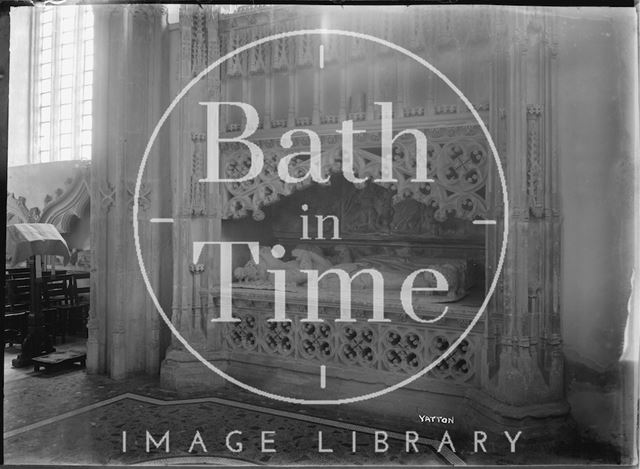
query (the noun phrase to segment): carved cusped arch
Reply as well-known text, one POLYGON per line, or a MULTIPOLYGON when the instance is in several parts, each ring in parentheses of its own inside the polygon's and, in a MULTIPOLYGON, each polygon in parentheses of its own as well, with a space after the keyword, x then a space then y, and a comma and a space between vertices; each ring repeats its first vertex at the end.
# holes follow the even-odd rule
POLYGON ((43 209, 39 222, 48 223, 55 225, 61 233, 71 232, 75 218, 83 218, 88 212, 90 208, 90 170, 89 165, 84 165, 77 168, 73 177, 68 180, 64 191, 58 191, 58 196, 48 201, 43 209))
MULTIPOLYGON (((389 183, 375 183, 392 190, 394 205, 406 199, 413 199, 434 209, 435 220, 444 221, 450 217, 471 220, 487 217, 486 186, 490 154, 478 125, 430 129, 425 130, 428 142, 428 177, 435 181, 428 183, 411 182, 416 176, 415 140, 412 135, 404 135, 397 139, 393 147, 393 175, 397 182, 389 183)), ((243 218, 251 212, 254 219, 259 221, 265 218, 263 208, 313 183, 310 177, 299 183, 284 183, 278 175, 277 168, 279 160, 290 153, 309 151, 307 138, 293 138, 293 148, 283 150, 274 140, 265 140, 258 142, 264 154, 264 168, 256 178, 241 182, 223 183, 223 194, 222 219, 243 218)), ((380 133, 359 134, 354 146, 354 173, 356 177, 374 180, 380 177, 381 160, 380 133)), ((224 178, 238 179, 249 171, 251 162, 250 154, 246 147, 238 143, 222 145, 223 160, 222 167, 224 178)), ((322 137, 322 177, 342 171, 342 152, 341 143, 334 135, 322 137)), ((289 165, 289 173, 295 177, 303 177, 309 171, 309 159, 306 154, 292 159, 289 165)), ((364 187, 365 183, 360 183, 355 187, 364 187)))

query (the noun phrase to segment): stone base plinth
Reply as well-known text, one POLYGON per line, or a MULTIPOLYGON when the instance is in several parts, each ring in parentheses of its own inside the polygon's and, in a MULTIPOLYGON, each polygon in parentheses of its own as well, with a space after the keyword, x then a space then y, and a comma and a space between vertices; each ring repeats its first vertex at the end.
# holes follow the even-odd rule
MULTIPOLYGON (((423 377, 404 387, 381 396, 357 402, 337 405, 309 405, 286 402, 257 395, 227 382, 185 352, 169 354, 161 368, 161 386, 175 391, 182 397, 208 396, 214 391, 216 396, 234 400, 256 402, 270 407, 399 432, 416 431, 422 435, 439 441, 445 431, 465 441, 473 437, 474 430, 487 432, 487 449, 503 450, 508 443, 504 435, 505 430, 514 435, 522 431, 518 444, 527 445, 564 439, 571 427, 568 404, 562 401, 550 403, 515 406, 500 402, 476 387, 445 382, 423 377)), ((306 399, 327 399, 365 394, 381 390, 389 385, 374 369, 368 375, 352 373, 348 376, 338 376, 327 371, 326 388, 321 390, 319 376, 314 367, 297 362, 296 370, 281 366, 272 366, 254 356, 254 363, 240 362, 227 357, 211 360, 215 365, 241 382, 276 395, 306 399)))

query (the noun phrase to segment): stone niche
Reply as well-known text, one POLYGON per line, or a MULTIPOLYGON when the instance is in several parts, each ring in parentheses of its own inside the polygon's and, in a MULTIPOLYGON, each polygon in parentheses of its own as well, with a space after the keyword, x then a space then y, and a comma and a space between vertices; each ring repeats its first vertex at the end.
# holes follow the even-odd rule
MULTIPOLYGON (((414 63, 356 39, 330 37, 323 39, 325 67, 318 66, 318 40, 304 37, 278 40, 238 55, 209 77, 190 102, 195 108, 200 101, 239 101, 253 104, 261 117, 261 127, 252 137, 265 154, 265 170, 252 182, 222 184, 215 190, 198 183, 205 170, 206 139, 204 115, 183 111, 176 124, 182 135, 171 151, 192 156, 190 170, 177 173, 175 194, 187 194, 177 205, 187 219, 177 227, 174 260, 197 239, 253 240, 290 247, 300 243, 300 207, 309 204, 309 214, 337 215, 343 242, 363 253, 383 249, 414 257, 422 253, 460 256, 473 260, 482 273, 481 294, 495 272, 500 251, 504 209, 496 172, 487 168, 490 154, 471 113, 442 81, 424 76, 414 63), (415 127, 428 132, 430 170, 437 182, 417 187, 406 183, 415 163, 411 146, 399 140, 393 156, 402 176, 395 186, 368 184, 357 188, 340 179, 340 147, 334 130, 347 118, 368 132, 354 139, 358 175, 375 175, 379 168, 379 124, 374 101, 393 101, 394 131, 415 127), (330 187, 282 185, 273 169, 283 154, 276 142, 284 130, 308 126, 321 136, 325 169, 337 175, 330 187), (471 223, 479 218, 497 219, 496 227, 479 229, 471 223)), ((348 14, 329 16, 325 27, 366 32, 402 45, 430 60, 463 89, 489 129, 503 160, 511 201, 508 215, 511 236, 500 281, 486 312, 442 366, 425 377, 383 398, 354 404, 351 410, 399 422, 423 407, 461 414, 458 429, 487 428, 524 430, 532 438, 562 433, 569 409, 563 397, 561 338, 559 316, 560 226, 556 156, 552 151, 556 137, 546 110, 554 108, 553 73, 557 51, 554 24, 548 16, 503 9, 425 9, 391 10, 388 15, 348 14)), ((216 254, 210 253, 198 265, 174 267, 173 324, 209 360, 239 379, 276 391, 318 395, 317 369, 325 361, 341 390, 356 393, 397 382, 441 354, 470 323, 477 309, 470 297, 449 305, 450 315, 440 323, 427 328, 400 322, 394 329, 380 325, 327 323, 327 327, 312 327, 300 321, 305 305, 304 298, 288 297, 287 310, 294 319, 289 325, 264 322, 265 311, 273 311, 272 291, 237 291, 232 303, 242 321, 215 328, 209 319, 215 317, 219 303, 216 254)), ((225 16, 184 6, 174 37, 180 79, 186 83, 217 56, 270 33, 320 26, 322 8, 260 7, 225 16)), ((160 370, 163 386, 196 393, 224 385, 224 381, 204 368, 174 339, 160 370)), ((228 144, 222 148, 222 174, 234 174, 247 163, 241 145, 228 144)), ((232 137, 243 128, 242 112, 223 112, 223 128, 232 137)), ((326 317, 338 317, 337 304, 327 297, 322 305, 326 317)), ((291 152, 305 143, 295 139, 291 152)), ((359 308, 360 319, 367 316, 366 308, 359 308)), ((293 164, 304 169, 304 158, 293 164)))
MULTIPOLYGON (((632 122, 631 111, 610 98, 613 81, 621 97, 634 80, 621 57, 627 50, 614 16, 583 21, 544 9, 402 7, 380 16, 375 10, 329 14, 321 7, 256 6, 223 15, 212 6, 181 5, 178 23, 167 26, 160 6, 129 6, 120 9, 96 6, 96 41, 104 50, 96 54, 96 86, 107 90, 96 97, 95 148, 92 170, 92 244, 96 257, 88 368, 119 378, 141 372, 160 373, 163 387, 206 393, 225 384, 173 340, 167 349, 156 312, 141 287, 132 249, 117 242, 132 235, 121 221, 130 218, 132 181, 152 125, 161 116, 165 97, 174 95, 216 58, 258 37, 289 30, 323 27, 366 32, 404 46, 432 62, 463 90, 489 129, 501 157, 509 192, 509 243, 496 292, 466 349, 456 352, 452 366, 391 399, 353 410, 355 415, 395 416, 397 423, 414 411, 410 404, 465 410, 464 426, 523 429, 530 437, 562 435, 570 414, 565 394, 583 417, 580 426, 619 429, 619 421, 603 422, 588 409, 600 403, 604 393, 590 385, 603 369, 617 368, 626 320, 631 236, 619 220, 631 219, 632 207, 611 211, 598 189, 575 181, 594 181, 607 172, 610 201, 629 200, 632 129, 617 129, 618 122, 632 122), (609 259, 610 283, 616 295, 602 295, 597 282, 603 258, 609 259), (590 390, 585 394, 564 376, 564 354, 570 355, 573 372, 590 390), (610 257, 611 228, 620 248, 610 257), (625 69, 612 80, 603 70, 625 69)), ((206 319, 216 313, 216 255, 210 252, 197 266, 183 262, 195 239, 258 240, 266 245, 298 239, 297 215, 306 189, 315 201, 310 211, 339 211, 345 242, 365 248, 394 244, 399 249, 434 246, 473 253, 488 282, 497 269, 505 211, 495 173, 489 173, 483 190, 439 193, 425 190, 405 194, 397 188, 369 186, 359 189, 334 181, 340 196, 327 196, 323 187, 303 187, 290 191, 266 177, 250 187, 203 186, 206 123, 199 101, 239 101, 251 103, 261 115, 261 128, 253 138, 277 162, 274 142, 287 128, 310 127, 327 140, 327 159, 338 123, 348 118, 367 131, 378 127, 375 100, 393 101, 397 128, 423 128, 446 140, 449 129, 468 129, 477 123, 444 83, 423 75, 412 63, 358 41, 326 38, 323 70, 318 64, 317 41, 281 40, 242 54, 202 80, 172 116, 144 187, 142 218, 174 216, 179 220, 168 234, 150 238, 143 249, 170 254, 148 262, 159 275, 152 280, 164 296, 160 300, 176 328, 215 362, 263 385, 317 388, 317 350, 329 350, 338 367, 359 359, 338 354, 362 339, 374 344, 345 388, 406 376, 409 365, 435 357, 469 320, 468 309, 459 304, 442 330, 429 330, 417 346, 408 327, 402 324, 391 338, 378 331, 307 328, 297 320, 289 327, 271 329, 255 319, 271 307, 269 297, 256 292, 235 299, 244 321, 228 328, 212 328, 206 319), (468 225, 476 216, 498 220, 495 230, 487 228, 481 238, 468 225), (446 211, 456 208, 458 217, 449 217, 446 211)), ((622 379, 617 370, 605 386, 614 416, 622 379)), ((235 136, 243 124, 240 113, 224 113, 223 130, 235 136)), ((374 145, 366 140, 358 143, 364 162, 375 157, 374 145)), ((226 148, 224 157, 241 162, 237 149, 226 148)), ((298 318, 302 304, 291 297, 291 313, 298 318)), ((326 304, 328 314, 335 314, 335 305, 326 304)))

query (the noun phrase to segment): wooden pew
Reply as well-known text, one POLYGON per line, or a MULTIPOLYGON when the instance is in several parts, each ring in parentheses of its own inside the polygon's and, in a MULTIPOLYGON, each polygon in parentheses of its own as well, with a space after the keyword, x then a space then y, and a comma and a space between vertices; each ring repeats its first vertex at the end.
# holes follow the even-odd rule
POLYGON ((66 285, 67 301, 56 306, 59 316, 59 321, 64 321, 66 332, 81 333, 85 338, 87 333, 86 329, 89 309, 89 300, 88 295, 91 288, 87 285, 83 285, 90 276, 90 272, 71 272, 65 276, 66 285))
MULTIPOLYGON (((56 275, 52 276, 50 271, 44 271, 42 277, 42 297, 41 301, 45 327, 54 338, 59 336, 63 343, 70 332, 79 333, 86 336, 86 324, 88 319, 89 305, 88 295, 90 290, 87 280, 91 277, 89 272, 78 272, 56 271, 56 275)), ((7 269, 7 275, 5 285, 5 326, 4 330, 5 344, 21 343, 27 333, 31 300, 29 269, 7 269)))
POLYGON ((26 336, 28 329, 28 319, 30 307, 30 283, 29 278, 21 278, 19 279, 6 279, 5 284, 4 331, 4 343, 11 345, 22 342, 26 336))

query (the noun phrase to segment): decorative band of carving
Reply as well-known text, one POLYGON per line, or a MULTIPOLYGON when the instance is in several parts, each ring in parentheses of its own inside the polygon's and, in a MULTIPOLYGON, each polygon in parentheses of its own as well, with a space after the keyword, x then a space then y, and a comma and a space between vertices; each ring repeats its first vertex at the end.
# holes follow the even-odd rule
MULTIPOLYGON (((393 203, 411 198, 435 209, 434 215, 436 220, 443 221, 450 217, 472 220, 487 215, 486 186, 490 155, 483 137, 477 126, 430 129, 424 131, 428 138, 427 157, 428 177, 434 179, 433 183, 411 183, 416 173, 415 143, 411 135, 404 135, 397 139, 393 147, 394 183, 379 183, 394 192, 393 203)), ((259 176, 248 181, 225 183, 223 193, 223 218, 242 218, 252 211, 254 219, 259 220, 264 218, 263 208, 294 192, 311 185, 311 178, 296 184, 285 184, 278 174, 278 163, 287 153, 271 140, 258 141, 264 155, 264 167, 259 176)), ((357 134, 354 152, 354 172, 357 177, 367 177, 371 180, 379 178, 381 165, 379 133, 357 134)), ((248 149, 237 143, 222 145, 224 177, 236 180, 245 174, 252 164, 248 149)), ((323 175, 341 171, 342 157, 341 145, 333 134, 321 137, 323 147, 322 166, 323 175)), ((289 173, 297 177, 305 176, 309 169, 309 160, 298 156, 292 160, 289 166, 289 173)), ((293 150, 308 151, 308 144, 301 138, 293 138, 293 150)))
MULTIPOLYGON (((223 324, 223 349, 231 351, 262 354, 289 358, 296 360, 328 363, 349 370, 356 368, 373 370, 404 375, 418 372, 447 350, 456 339, 459 331, 398 325, 359 323, 336 323, 332 321, 321 323, 306 323, 294 316, 290 322, 268 322, 262 311, 242 311, 234 314, 240 322, 223 324)), ((476 337, 469 336, 449 356, 433 369, 429 376, 436 379, 461 383, 474 382, 478 365, 476 357, 476 337)))

